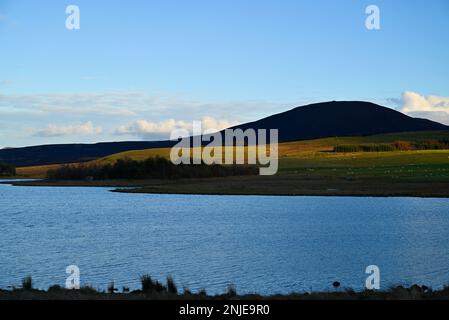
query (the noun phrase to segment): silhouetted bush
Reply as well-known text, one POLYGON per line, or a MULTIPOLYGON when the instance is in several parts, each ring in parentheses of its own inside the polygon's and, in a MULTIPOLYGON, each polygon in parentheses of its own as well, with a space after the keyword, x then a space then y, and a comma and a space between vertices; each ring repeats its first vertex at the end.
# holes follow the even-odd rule
POLYGON ((233 297, 237 296, 237 293, 235 285, 229 285, 227 290, 227 294, 225 294, 229 297, 233 297))
POLYGON ((258 167, 249 165, 221 165, 215 164, 211 165, 201 164, 186 164, 174 165, 171 161, 161 157, 154 157, 141 161, 126 159, 119 159, 113 164, 95 165, 89 164, 65 165, 53 170, 49 170, 47 174, 47 179, 58 180, 62 180, 66 179, 73 180, 84 180, 125 179, 168 179, 191 178, 224 177, 222 176, 253 175, 258 174, 258 167))
POLYGON ((16 168, 12 165, 6 164, 8 163, 0 162, 0 176, 15 176, 16 174, 16 168))
POLYGON ((183 290, 183 294, 186 295, 192 295, 192 293, 190 289, 186 287, 184 287, 183 290))
MULTIPOLYGON (((239 295, 233 285, 228 286, 227 293, 216 295, 208 295, 204 288, 197 293, 192 293, 188 288, 184 288, 183 293, 178 293, 173 288, 169 289, 173 281, 171 277, 167 277, 167 287, 163 286, 157 281, 152 280, 150 276, 146 275, 141 277, 142 291, 129 291, 129 288, 123 287, 123 293, 116 293, 112 299, 152 299, 158 297, 167 298, 177 298, 184 297, 188 299, 262 299, 266 298, 273 299, 305 299, 309 300, 338 299, 361 299, 365 300, 378 299, 398 300, 443 299, 447 300, 449 297, 449 287, 444 285, 443 289, 435 290, 424 285, 413 285, 409 287, 405 287, 400 285, 380 290, 370 290, 356 291, 350 288, 345 288, 338 290, 341 286, 340 282, 336 281, 332 284, 335 290, 320 291, 314 292, 293 292, 285 295, 277 294, 266 296, 260 295, 256 293, 239 295), (167 293, 172 294, 167 297, 167 293)), ((47 291, 41 290, 33 290, 31 275, 22 280, 22 288, 13 287, 9 290, 4 290, 0 288, 0 300, 5 299, 14 299, 18 300, 25 299, 80 299, 84 300, 91 299, 111 299, 112 295, 110 293, 117 292, 114 283, 109 284, 107 291, 99 291, 90 286, 84 286, 77 290, 69 290, 57 285, 50 286, 47 291)))
POLYGON ((141 280, 142 291, 146 293, 151 293, 158 292, 158 293, 162 292, 167 291, 167 288, 161 284, 161 283, 156 280, 154 280, 148 275, 143 275, 140 280, 141 280))
POLYGON ((107 292, 111 294, 113 294, 117 291, 119 290, 116 287, 115 289, 115 284, 113 280, 112 282, 110 282, 107 288, 107 292))
POLYGON ((173 278, 170 276, 168 276, 167 279, 166 284, 168 293, 175 294, 179 293, 178 292, 176 285, 174 282, 173 278))
POLYGON ((80 293, 91 295, 98 294, 100 293, 93 287, 89 285, 85 285, 87 286, 82 286, 79 290, 80 293))
POLYGON ((142 275, 140 278, 141 286, 141 290, 144 292, 149 292, 153 291, 153 282, 150 276, 148 275, 142 275))
POLYGON ((33 288, 32 281, 32 277, 30 276, 26 276, 26 277, 22 279, 22 288, 25 290, 32 290, 33 288))
POLYGON ((48 288, 48 292, 61 292, 65 290, 67 289, 65 289, 59 285, 53 285, 48 288))

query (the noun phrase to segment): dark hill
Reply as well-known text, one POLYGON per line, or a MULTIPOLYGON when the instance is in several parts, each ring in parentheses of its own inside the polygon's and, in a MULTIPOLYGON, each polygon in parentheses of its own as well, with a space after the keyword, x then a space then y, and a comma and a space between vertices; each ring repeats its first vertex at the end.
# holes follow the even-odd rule
POLYGON ((449 127, 426 119, 413 118, 392 109, 368 102, 350 101, 334 102, 336 101, 306 105, 253 122, 237 126, 242 129, 251 128, 279 128, 279 141, 289 141, 341 136, 362 136, 386 133, 440 130, 448 130, 449 127))
POLYGON ((140 150, 154 148, 163 148, 171 146, 173 143, 170 141, 138 141, 134 142, 107 142, 92 144, 66 144, 46 145, 18 148, 0 149, 0 161, 19 166, 28 166, 48 164, 78 162, 91 160, 103 157, 112 154, 132 150, 140 150))
MULTIPOLYGON (((300 107, 253 122, 244 124, 234 127, 244 129, 250 128, 259 129, 263 128, 268 129, 279 128, 279 142, 338 136, 362 136, 385 133, 442 130, 449 130, 449 127, 429 120, 413 118, 391 109, 367 102, 349 101, 325 102, 300 107)), ((24 166, 85 161, 124 151, 154 148, 170 147, 175 142, 167 141, 142 142, 115 142, 92 144, 72 144, 48 145, 0 150, 0 160, 18 166, 24 166)))

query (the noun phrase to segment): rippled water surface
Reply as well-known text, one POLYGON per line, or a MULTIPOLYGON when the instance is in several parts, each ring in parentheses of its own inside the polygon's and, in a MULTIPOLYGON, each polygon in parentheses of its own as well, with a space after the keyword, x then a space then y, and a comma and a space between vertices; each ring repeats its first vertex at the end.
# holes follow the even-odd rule
POLYGON ((224 292, 228 284, 235 284, 239 292, 282 293, 307 290, 327 290, 333 281, 338 280, 345 287, 362 288, 366 277, 364 268, 371 264, 379 265, 381 272, 381 285, 422 283, 436 288, 449 283, 449 199, 391 198, 241 196, 165 195, 110 193, 107 188, 16 187, 0 184, 0 288, 19 285, 24 276, 32 274, 36 287, 45 288, 52 284, 65 284, 65 267, 74 263, 81 269, 81 283, 104 289, 112 279, 117 287, 126 286, 138 289, 140 275, 149 274, 161 280, 170 273, 180 287, 188 287, 194 290, 205 288, 211 293, 224 292))

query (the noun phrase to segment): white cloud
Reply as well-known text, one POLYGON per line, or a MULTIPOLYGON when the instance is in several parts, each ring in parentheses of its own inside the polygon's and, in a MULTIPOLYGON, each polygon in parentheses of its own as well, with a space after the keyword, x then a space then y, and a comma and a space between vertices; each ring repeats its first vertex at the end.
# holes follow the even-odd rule
MULTIPOLYGON (((143 120, 138 120, 128 125, 124 125, 120 126, 115 130, 115 134, 122 135, 136 135, 148 139, 152 138, 165 139, 169 138, 171 132, 177 129, 184 129, 192 133, 192 127, 193 123, 190 121, 169 119, 164 121, 154 122, 143 120)), ((224 119, 217 119, 210 116, 205 116, 201 119, 202 131, 209 130, 218 131, 238 124, 238 122, 224 119)))
POLYGON ((84 135, 96 135, 102 133, 102 127, 99 126, 95 127, 90 120, 87 122, 82 124, 60 125, 50 124, 44 129, 39 130, 34 133, 34 136, 47 137, 59 137, 63 136, 84 135))
POLYGON ((410 115, 416 117, 426 118, 447 124, 449 124, 449 97, 431 95, 429 96, 424 96, 412 91, 405 91, 402 96, 402 106, 400 110, 402 112, 410 115))
POLYGON ((176 118, 180 113, 187 114, 192 118, 198 118, 210 113, 219 118, 223 118, 231 114, 239 114, 241 121, 248 121, 277 112, 296 105, 296 103, 284 103, 253 100, 239 101, 222 101, 218 102, 197 100, 177 94, 155 94, 151 95, 143 92, 108 92, 106 93, 59 93, 37 94, 0 94, 0 114, 11 114, 53 116, 66 115, 89 116, 113 117, 118 118, 125 117, 143 119, 147 119, 157 114, 159 119, 176 118))
POLYGON ((202 126, 203 130, 215 130, 219 131, 236 125, 240 123, 235 121, 231 121, 224 119, 216 119, 212 117, 208 116, 204 116, 202 119, 202 126))
POLYGON ((96 125, 103 127, 102 139, 108 141, 117 139, 117 134, 121 134, 120 139, 128 140, 138 137, 146 139, 167 139, 172 127, 187 127, 191 126, 192 121, 201 119, 206 115, 210 115, 212 119, 203 119, 206 129, 215 127, 219 130, 236 122, 216 119, 231 119, 242 123, 251 121, 283 111, 297 105, 304 104, 297 102, 273 102, 261 100, 242 100, 216 101, 205 99, 195 99, 185 94, 169 93, 152 94, 141 92, 120 91, 118 92, 90 93, 23 93, 17 94, 0 92, 0 120, 4 122, 0 127, 0 144, 15 146, 47 143, 47 137, 57 134, 60 138, 51 140, 59 143, 74 142, 97 142, 96 136, 77 136, 73 135, 67 138, 63 135, 65 131, 52 128, 37 135, 37 130, 27 128, 40 128, 43 123, 61 124, 84 123, 91 121, 96 125))
POLYGON ((181 121, 177 121, 173 119, 169 119, 163 121, 157 122, 153 122, 145 120, 138 120, 129 125, 123 125, 118 127, 115 131, 116 134, 146 135, 147 134, 166 134, 176 129, 188 129, 188 122, 181 121))

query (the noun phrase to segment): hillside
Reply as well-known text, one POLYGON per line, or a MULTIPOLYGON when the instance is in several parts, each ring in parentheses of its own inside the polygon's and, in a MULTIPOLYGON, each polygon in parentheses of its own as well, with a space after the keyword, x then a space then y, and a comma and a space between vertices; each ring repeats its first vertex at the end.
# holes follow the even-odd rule
MULTIPOLYGON (((360 137, 337 137, 279 143, 279 165, 280 173, 294 173, 312 168, 320 168, 314 173, 325 172, 332 175, 345 172, 347 168, 366 168, 370 174, 376 168, 383 168, 391 166, 398 166, 398 171, 402 165, 442 165, 446 167, 449 163, 449 150, 427 150, 380 152, 334 153, 333 148, 340 145, 347 145, 391 143, 398 140, 407 141, 424 141, 434 139, 449 140, 449 131, 423 131, 388 134, 384 134, 360 137)), ((152 157, 158 156, 168 158, 170 154, 170 148, 150 148, 150 149, 126 151, 110 155, 88 162, 88 164, 102 164, 113 163, 119 159, 143 160, 152 157)), ((31 177, 45 177, 47 170, 58 168, 58 164, 23 167, 17 168, 17 172, 20 176, 31 177)))
MULTIPOLYGON (((279 141, 282 142, 334 137, 367 136, 385 133, 391 133, 438 130, 449 130, 447 126, 429 120, 413 118, 391 109, 367 102, 353 101, 342 101, 340 102, 327 102, 298 107, 288 111, 270 116, 266 118, 234 127, 244 129, 250 128, 259 129, 268 129, 277 128, 279 132, 279 141)), ((126 151, 159 148, 166 148, 172 146, 175 142, 167 141, 161 141, 141 142, 115 142, 92 144, 72 144, 48 145, 0 150, 0 160, 18 166, 28 166, 87 161, 126 151)))
POLYGON ((0 161, 19 166, 25 166, 44 165, 87 161, 97 159, 108 155, 131 150, 138 150, 154 148, 165 148, 171 146, 173 142, 167 141, 137 141, 133 142, 109 142, 93 144, 68 144, 46 145, 18 148, 0 149, 0 161))

